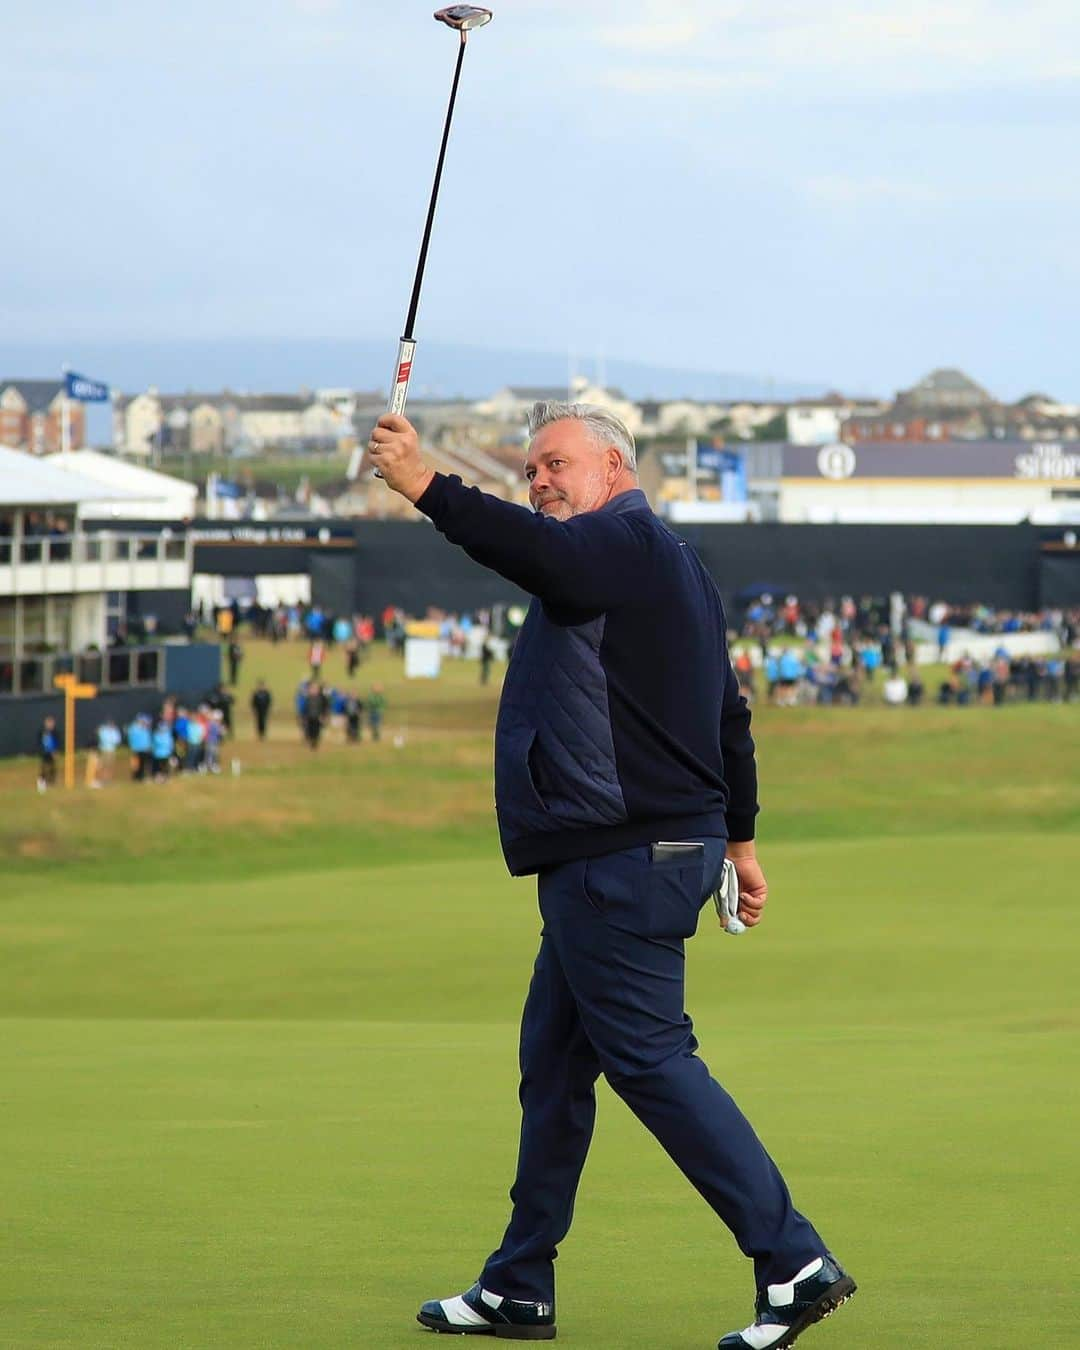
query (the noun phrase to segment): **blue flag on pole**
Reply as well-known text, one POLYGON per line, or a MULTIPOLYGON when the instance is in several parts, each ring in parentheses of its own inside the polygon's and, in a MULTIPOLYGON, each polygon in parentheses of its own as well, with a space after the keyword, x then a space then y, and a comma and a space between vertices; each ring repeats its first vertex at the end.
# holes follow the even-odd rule
POLYGON ((66 395, 69 399, 86 403, 108 402, 110 397, 109 386, 73 372, 69 371, 65 373, 66 395))

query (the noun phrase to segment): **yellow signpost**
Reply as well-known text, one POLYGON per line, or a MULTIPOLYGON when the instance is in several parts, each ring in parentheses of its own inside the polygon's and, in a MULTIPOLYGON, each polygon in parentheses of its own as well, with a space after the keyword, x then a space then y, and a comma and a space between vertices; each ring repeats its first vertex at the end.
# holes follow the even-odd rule
POLYGON ((78 682, 75 674, 67 673, 54 676, 54 684, 63 690, 65 702, 64 745, 64 782, 66 788, 71 789, 75 784, 75 706, 77 700, 95 697, 98 687, 78 682))

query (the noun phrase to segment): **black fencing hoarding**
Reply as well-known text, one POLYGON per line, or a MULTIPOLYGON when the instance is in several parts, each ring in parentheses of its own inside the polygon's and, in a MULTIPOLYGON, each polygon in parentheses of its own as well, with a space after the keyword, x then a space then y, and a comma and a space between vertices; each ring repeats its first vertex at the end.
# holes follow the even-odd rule
POLYGON ((308 554, 312 604, 318 606, 326 613, 337 615, 350 615, 364 610, 356 601, 356 568, 352 554, 344 552, 332 553, 311 550, 308 554))
POLYGON ((1040 578, 1039 582, 1040 602, 1041 607, 1066 609, 1080 608, 1080 548, 1074 547, 1051 546, 1045 547, 1040 557, 1040 578))
MULTIPOLYGON (((982 602, 1004 608, 1033 609, 1039 605, 1039 535, 1032 526, 937 526, 805 525, 780 523, 736 525, 703 524, 679 526, 677 532, 694 546, 729 604, 744 589, 763 583, 813 601, 847 594, 884 596, 895 590, 962 603, 982 602)), ((363 523, 357 530, 357 604, 366 612, 378 612, 388 603, 421 615, 431 605, 458 613, 499 602, 525 602, 523 592, 474 562, 430 527, 398 522, 363 523)))
POLYGON ((428 523, 359 521, 356 536, 356 601, 361 612, 379 614, 388 604, 420 617, 432 606, 452 612, 470 612, 500 603, 527 604, 529 597, 518 588, 471 559, 461 548, 451 544, 428 523))
MULTIPOLYGON (((763 523, 759 524, 682 524, 676 530, 696 548, 728 602, 748 587, 763 584, 815 601, 846 594, 883 596, 895 590, 961 603, 982 602, 1002 608, 1033 610, 1041 605, 1040 550, 1048 530, 1030 525, 908 525, 763 523)), ((209 526, 196 533, 195 572, 248 577, 292 572, 312 575, 315 600, 340 614, 348 610, 377 614, 390 604, 418 616, 432 606, 452 612, 470 611, 500 603, 525 603, 529 597, 449 543, 428 522, 357 520, 307 523, 277 527, 209 526)))
POLYGON ((680 532, 696 548, 727 601, 748 587, 764 584, 816 601, 848 594, 884 596, 895 590, 958 603, 980 602, 1003 608, 1036 609, 1039 601, 1038 532, 1031 526, 810 525, 777 523, 749 525, 702 525, 681 527, 680 532))
POLYGON ((193 542, 193 571, 198 574, 240 577, 303 574, 311 573, 310 557, 319 552, 351 556, 354 546, 354 523, 349 521, 304 521, 284 523, 258 522, 253 523, 196 521, 190 531, 193 542))

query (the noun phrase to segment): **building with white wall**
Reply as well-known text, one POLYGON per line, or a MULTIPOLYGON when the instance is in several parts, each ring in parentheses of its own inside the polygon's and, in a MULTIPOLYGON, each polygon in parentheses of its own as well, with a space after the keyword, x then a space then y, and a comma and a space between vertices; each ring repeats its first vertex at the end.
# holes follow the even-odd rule
MULTIPOLYGON (((145 630, 151 617, 190 603, 191 545, 185 534, 169 530, 85 530, 79 516, 129 498, 126 492, 45 460, 0 448, 0 697, 51 691, 54 672, 77 668, 80 655, 91 652, 92 684, 109 679, 109 660, 102 657, 111 639, 139 620, 145 630)), ((113 664, 114 684, 137 674, 137 658, 126 655, 113 664)))
POLYGON ((1080 514, 1080 454, 1066 443, 1030 443, 1019 441, 944 441, 784 446, 778 518, 791 523, 1008 524, 1029 520, 1049 524, 1070 522, 1080 514))
POLYGON ((850 405, 834 406, 823 404, 797 403, 789 406, 786 412, 787 438, 790 443, 802 445, 818 445, 831 444, 840 440, 841 427, 850 414, 850 405))

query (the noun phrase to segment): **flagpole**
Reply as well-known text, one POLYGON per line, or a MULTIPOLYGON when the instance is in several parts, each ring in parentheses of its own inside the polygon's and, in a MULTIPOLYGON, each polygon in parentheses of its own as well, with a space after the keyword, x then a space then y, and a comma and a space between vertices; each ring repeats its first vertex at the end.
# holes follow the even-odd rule
POLYGON ((62 371, 64 385, 61 408, 61 453, 66 454, 70 452, 71 431, 70 424, 70 408, 68 396, 67 381, 69 366, 64 363, 62 371))

